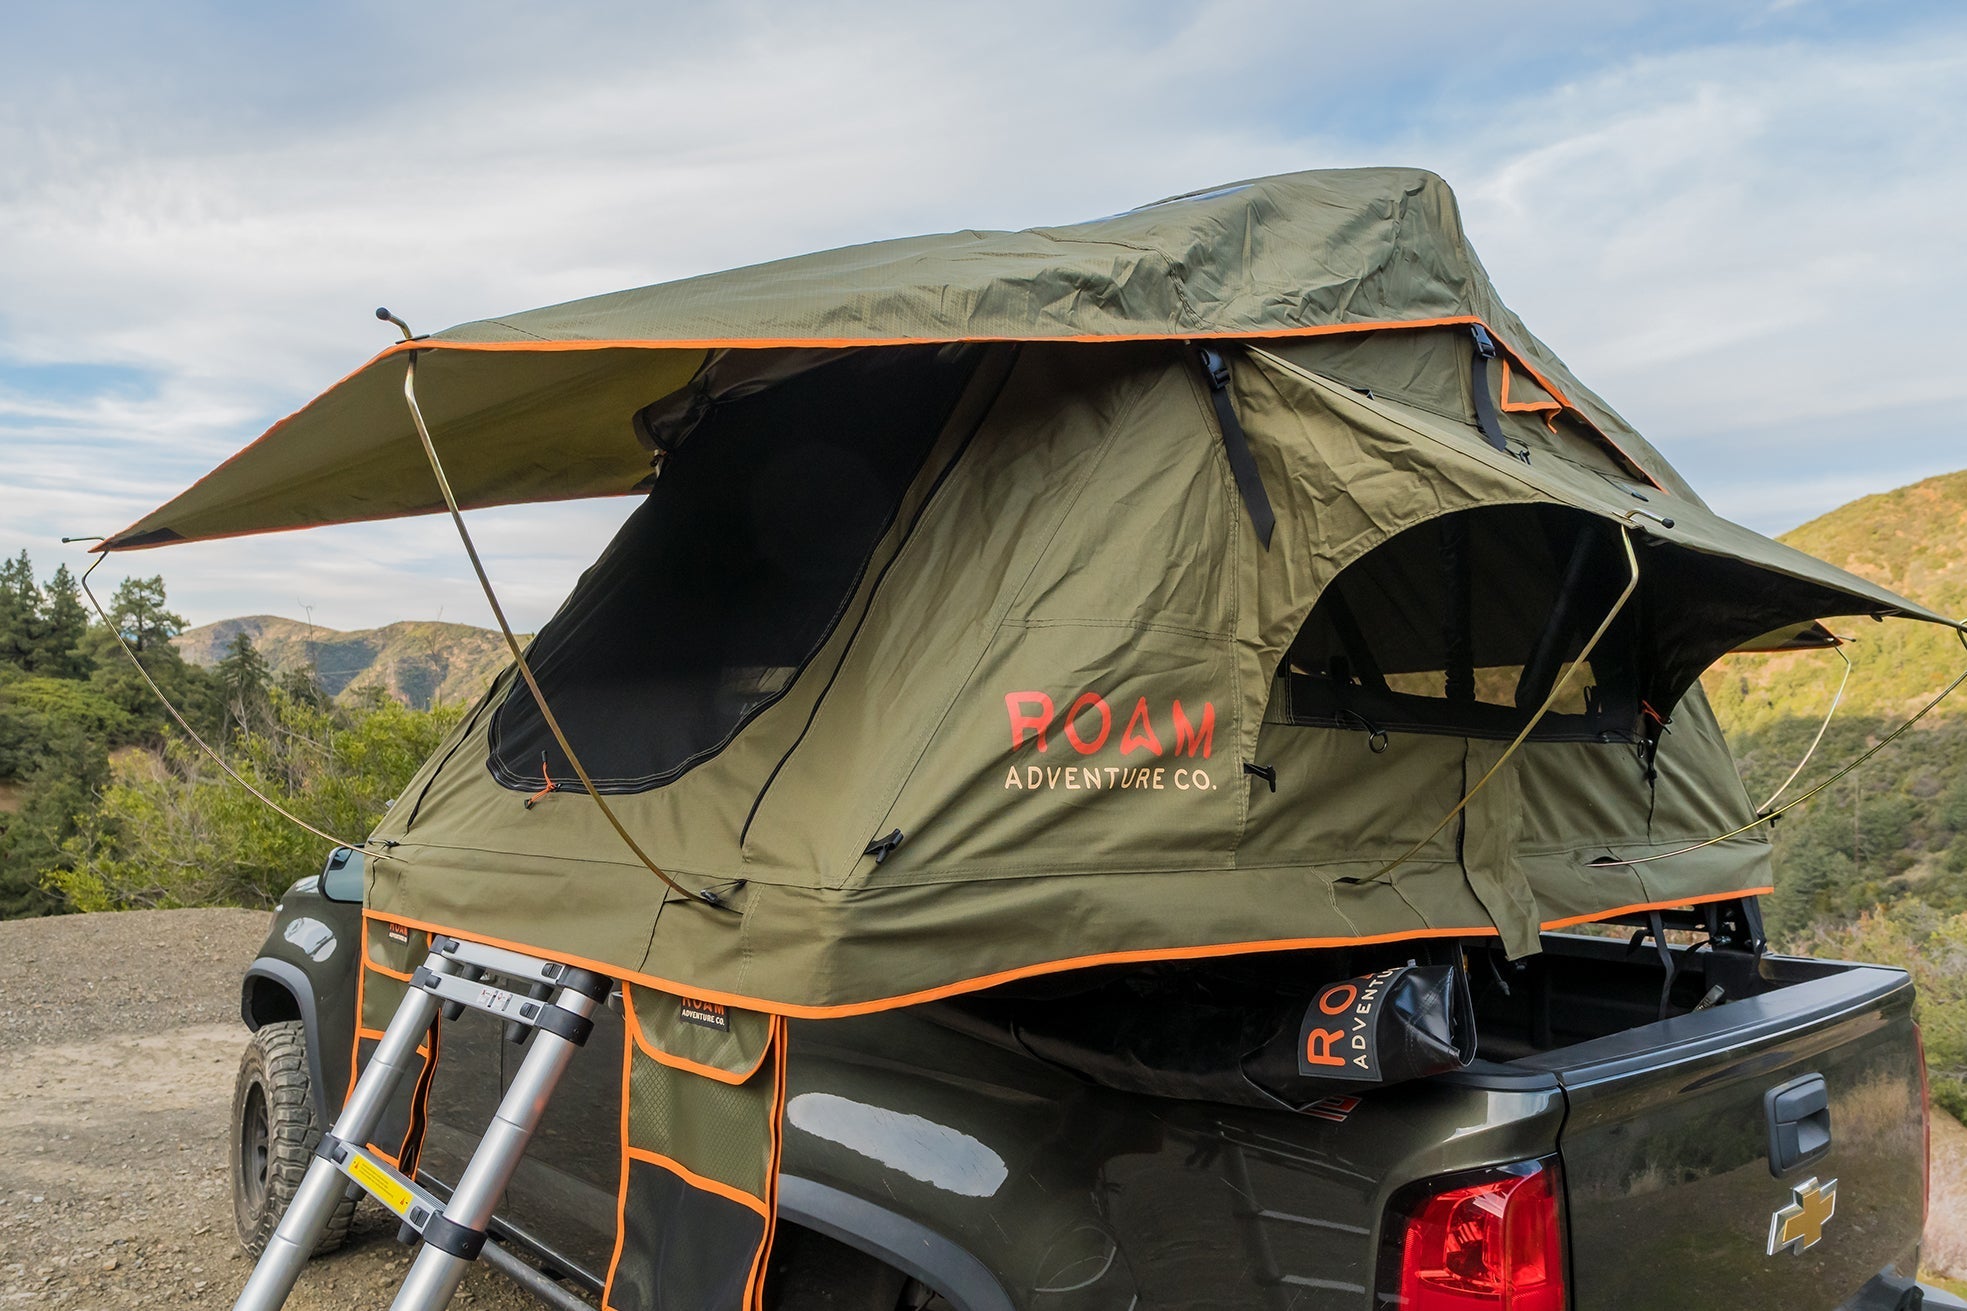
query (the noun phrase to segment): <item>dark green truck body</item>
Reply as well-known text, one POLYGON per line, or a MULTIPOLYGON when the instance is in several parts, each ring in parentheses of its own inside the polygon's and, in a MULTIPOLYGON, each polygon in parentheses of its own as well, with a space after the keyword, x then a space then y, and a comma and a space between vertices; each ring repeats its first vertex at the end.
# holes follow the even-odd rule
MULTIPOLYGON (((961 1310, 1184 1307, 1362 1308, 1400 1302, 1387 1259, 1401 1199, 1431 1180, 1518 1162, 1543 1161, 1560 1181, 1569 1306, 1576 1308, 1914 1308, 1924 1183, 1923 1075, 1908 977, 1895 969, 1681 947, 1669 1018, 1657 1018, 1664 967, 1652 948, 1634 953, 1622 939, 1549 936, 1543 954, 1517 966, 1475 957, 1482 1048, 1470 1069, 1324 1102, 1298 1114, 1123 1092, 1033 1055, 1018 1042, 1018 1006, 1070 1004, 1070 995, 952 1002, 792 1027, 780 1218, 878 1258, 961 1310), (1829 1139, 1788 1170, 1774 1162, 1771 1097, 1816 1075, 1827 1093, 1829 1139), (1772 1221, 1810 1180, 1835 1181, 1835 1211, 1807 1251, 1770 1250, 1772 1221), (1719 982, 1722 1003, 1691 1009, 1719 982)), ((501 1235, 589 1289, 599 1289, 614 1243, 622 1022, 610 1008, 561 1087, 501 1210, 501 1235)), ((243 987, 246 1022, 304 1021, 320 1114, 340 1105, 348 1074, 360 905, 324 894, 359 895, 360 879, 334 871, 291 887, 243 987)), ((439 1185, 456 1176, 520 1056, 482 1016, 447 1025, 421 1171, 439 1185)))

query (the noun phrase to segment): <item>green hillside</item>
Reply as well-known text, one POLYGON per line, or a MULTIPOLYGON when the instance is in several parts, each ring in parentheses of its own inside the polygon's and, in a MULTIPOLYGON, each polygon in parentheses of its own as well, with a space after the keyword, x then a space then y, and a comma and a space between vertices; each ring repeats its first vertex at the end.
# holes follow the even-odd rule
POLYGON ((217 665, 238 633, 245 632, 276 675, 312 667, 317 683, 329 696, 345 699, 377 687, 390 697, 415 709, 474 702, 509 661, 503 639, 497 632, 464 624, 404 620, 371 630, 337 631, 267 614, 223 620, 188 630, 175 639, 180 652, 189 663, 208 668, 217 665))
MULTIPOLYGON (((1967 470, 1851 502, 1782 536, 1784 542, 1884 585, 1943 614, 1967 617, 1967 470)), ((1967 665, 1967 653, 1953 635, 1928 624, 1840 620, 1832 628, 1848 638, 1854 672, 1838 717, 1904 718, 1967 665)), ((1703 680, 1722 722, 1731 734, 1761 729, 1791 718, 1821 719, 1843 668, 1833 653, 1807 653, 1776 656, 1736 656, 1719 663, 1703 680)), ((1941 709, 1952 717, 1967 714, 1967 693, 1956 693, 1941 709)))
MULTIPOLYGON (((1764 904, 1773 939, 1785 950, 1900 965, 1914 972, 1937 1099, 1956 1112, 1967 1111, 1967 692, 1956 692, 1934 714, 1865 765, 1776 822, 1776 892, 1764 904)), ((1967 614, 1967 471, 1852 502, 1789 533, 1784 540, 1947 614, 1967 614)), ((1949 631, 1923 624, 1859 620, 1836 623, 1855 667, 1848 691, 1822 746, 1787 797, 1798 796, 1892 731, 1967 665, 1967 652, 1949 631)), ((1834 654, 1731 657, 1705 679, 1754 802, 1763 802, 1805 755, 1843 670, 1834 654)))

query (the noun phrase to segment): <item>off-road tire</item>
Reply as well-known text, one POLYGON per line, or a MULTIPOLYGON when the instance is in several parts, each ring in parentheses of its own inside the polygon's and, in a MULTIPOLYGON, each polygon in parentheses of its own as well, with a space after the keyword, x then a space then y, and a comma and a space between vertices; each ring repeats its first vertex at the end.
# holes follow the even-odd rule
MULTIPOLYGON (((242 1056, 232 1105, 230 1171, 237 1231, 244 1248, 255 1257, 261 1252, 305 1176, 321 1131, 316 1122, 303 1024, 295 1020, 266 1024, 252 1035, 242 1056)), ((316 1256, 339 1248, 346 1238, 357 1200, 345 1198, 336 1208, 315 1251, 316 1256)))

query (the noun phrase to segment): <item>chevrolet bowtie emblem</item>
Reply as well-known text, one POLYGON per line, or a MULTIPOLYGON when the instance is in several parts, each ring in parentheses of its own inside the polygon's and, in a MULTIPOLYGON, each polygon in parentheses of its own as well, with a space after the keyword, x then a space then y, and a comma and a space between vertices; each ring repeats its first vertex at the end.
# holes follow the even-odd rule
POLYGON ((1771 1218, 1766 1254, 1772 1256, 1783 1249, 1798 1255, 1821 1241, 1824 1227, 1834 1215, 1837 1183, 1835 1179, 1822 1183, 1814 1178, 1794 1187, 1792 1203, 1775 1211, 1771 1218))

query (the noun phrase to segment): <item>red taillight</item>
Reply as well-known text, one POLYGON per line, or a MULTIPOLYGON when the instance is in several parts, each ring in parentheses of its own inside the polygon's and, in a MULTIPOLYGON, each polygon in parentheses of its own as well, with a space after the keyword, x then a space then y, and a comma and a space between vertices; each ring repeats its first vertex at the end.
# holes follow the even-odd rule
POLYGON ((1397 1214, 1399 1295, 1405 1311, 1563 1311, 1566 1301, 1563 1261, 1563 1232, 1554 1164, 1531 1163, 1473 1182, 1456 1182, 1413 1198, 1397 1214))

